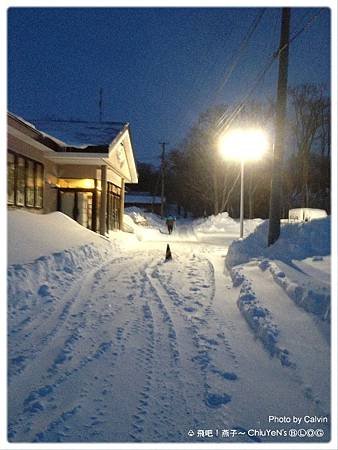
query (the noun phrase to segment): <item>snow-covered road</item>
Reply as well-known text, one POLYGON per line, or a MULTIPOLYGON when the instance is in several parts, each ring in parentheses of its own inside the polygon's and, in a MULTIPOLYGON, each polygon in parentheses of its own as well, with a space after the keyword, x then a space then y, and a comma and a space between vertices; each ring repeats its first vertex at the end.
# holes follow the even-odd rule
MULTIPOLYGON (((256 441, 276 440, 276 437, 247 436, 248 429, 284 429, 297 428, 291 423, 268 424, 269 416, 303 417, 327 414, 312 390, 310 394, 301 372, 302 368, 283 367, 278 358, 271 357, 253 334, 236 303, 240 288, 233 287, 229 274, 223 267, 228 241, 215 235, 199 241, 187 225, 170 237, 160 234, 157 240, 145 240, 132 245, 125 244, 123 255, 111 255, 84 273, 64 273, 49 282, 47 292, 40 292, 41 305, 38 300, 28 311, 24 305, 9 309, 9 356, 10 366, 9 389, 9 436, 12 441, 115 442, 150 442, 209 441, 215 439, 221 442, 256 441), (166 245, 169 240, 173 257, 172 261, 164 262, 166 245), (197 430, 213 430, 213 437, 197 437, 197 430), (236 430, 233 437, 221 436, 221 430, 236 430)), ((311 348, 313 341, 306 342, 306 327, 302 327, 302 352, 306 346, 307 366, 316 358, 316 349, 311 348)), ((292 305, 293 322, 302 321, 307 313, 292 305)), ((279 297, 281 288, 269 280, 269 295, 279 297)), ((328 364, 329 355, 321 355, 322 364, 328 364)), ((279 437, 279 441, 298 440, 287 436, 279 437)), ((255 276, 267 277, 267 273, 257 272, 255 276)), ((318 428, 311 425, 302 428, 318 428)), ((327 433, 325 423, 321 427, 327 433)))

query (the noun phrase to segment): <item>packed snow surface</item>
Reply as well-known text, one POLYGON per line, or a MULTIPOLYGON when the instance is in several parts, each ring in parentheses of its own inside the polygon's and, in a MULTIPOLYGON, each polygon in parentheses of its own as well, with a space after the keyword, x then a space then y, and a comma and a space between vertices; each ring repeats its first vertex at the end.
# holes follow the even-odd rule
MULTIPOLYGON (((124 217, 129 233, 111 232, 109 240, 93 234, 61 214, 40 216, 18 211, 10 215, 8 285, 8 353, 9 367, 8 390, 8 437, 11 442, 278 442, 327 442, 329 438, 329 341, 325 326, 329 324, 293 301, 282 285, 276 282, 273 269, 277 262, 266 255, 261 259, 252 259, 243 242, 262 230, 258 220, 245 223, 247 238, 241 242, 241 264, 227 270, 224 265, 228 247, 239 230, 239 223, 225 215, 197 221, 178 220, 173 234, 168 236, 164 220, 134 208, 124 217), (269 423, 269 416, 303 417, 301 428, 317 428, 304 422, 305 417, 323 417, 324 437, 296 438, 289 435, 289 429, 298 427, 291 423, 269 423), (281 430, 281 436, 255 435, 252 429, 281 430), (166 246, 170 244, 172 260, 165 262, 166 246)), ((314 282, 329 268, 328 255, 320 257, 317 253, 297 260, 298 267, 314 282)), ((283 273, 294 283, 300 283, 283 267, 283 273)), ((293 259, 290 253, 282 260, 286 264, 293 259)), ((321 281, 329 283, 328 276, 321 281)))

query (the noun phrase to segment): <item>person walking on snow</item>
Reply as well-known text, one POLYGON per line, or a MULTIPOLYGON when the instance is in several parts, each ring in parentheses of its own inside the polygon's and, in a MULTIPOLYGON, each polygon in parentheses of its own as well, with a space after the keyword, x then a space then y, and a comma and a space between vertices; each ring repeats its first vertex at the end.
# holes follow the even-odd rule
POLYGON ((169 215, 166 220, 166 224, 168 229, 168 233, 171 234, 173 230, 175 221, 175 218, 173 216, 169 215))

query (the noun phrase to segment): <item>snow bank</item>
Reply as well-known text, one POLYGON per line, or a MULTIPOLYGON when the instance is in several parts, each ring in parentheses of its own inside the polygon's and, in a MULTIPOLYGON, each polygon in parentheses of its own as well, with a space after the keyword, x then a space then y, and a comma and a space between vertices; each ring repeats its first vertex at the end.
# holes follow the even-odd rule
POLYGON ((261 259, 267 258, 272 259, 278 259, 289 263, 294 259, 300 260, 312 256, 324 256, 330 254, 330 217, 303 223, 281 224, 281 234, 276 243, 267 248, 268 224, 268 220, 261 223, 252 234, 241 240, 236 240, 230 245, 226 259, 226 264, 228 268, 247 262, 252 258, 261 259))
POLYGON ((289 358, 289 352, 286 348, 281 348, 278 341, 280 331, 277 324, 273 320, 271 313, 268 309, 261 306, 259 299, 254 291, 251 282, 244 276, 242 267, 237 267, 230 272, 235 286, 241 285, 240 293, 237 302, 239 308, 249 325, 253 330, 255 334, 262 342, 265 347, 272 356, 276 356, 280 361, 283 366, 294 366, 294 363, 291 362, 289 358))
MULTIPOLYGON (((195 220, 193 224, 195 232, 200 233, 223 233, 238 236, 239 234, 239 221, 231 218, 227 212, 224 212, 217 215, 213 215, 206 218, 200 219, 195 220)), ((254 231, 259 224, 262 223, 262 219, 254 219, 250 220, 244 220, 244 231, 246 235, 254 231)))
POLYGON ((262 271, 269 269, 276 283, 283 288, 287 295, 299 306, 312 313, 320 316, 324 320, 328 319, 330 315, 330 288, 319 285, 315 287, 312 285, 307 285, 296 280, 291 280, 289 276, 274 262, 266 260, 263 260, 259 265, 262 271))
POLYGON ((157 215, 152 213, 146 212, 141 209, 137 207, 129 207, 125 208, 124 221, 124 230, 135 234, 136 238, 140 241, 144 240, 148 240, 159 239, 161 235, 160 233, 167 233, 165 222, 157 215))
POLYGON ((36 214, 25 211, 18 210, 8 211, 8 265, 15 264, 21 264, 31 262, 41 256, 45 256, 54 253, 86 244, 92 244, 96 247, 105 247, 109 241, 104 237, 92 231, 85 228, 69 217, 60 212, 55 212, 48 214, 36 214))
POLYGON ((59 279, 60 283, 70 277, 74 278, 81 275, 85 271, 94 267, 108 257, 108 255, 117 250, 117 244, 83 227, 67 216, 59 212, 43 215, 31 213, 24 211, 8 211, 8 289, 9 309, 18 307, 22 310, 26 308, 28 303, 50 300, 51 294, 48 286, 51 282, 59 279))
POLYGON ((64 283, 69 279, 77 278, 84 274, 87 270, 94 268, 105 260, 111 251, 111 246, 109 244, 105 247, 97 248, 93 245, 87 244, 75 248, 53 253, 49 255, 39 257, 35 261, 24 264, 14 264, 9 266, 7 275, 8 285, 8 301, 10 314, 14 310, 24 311, 33 305, 51 302, 53 298, 53 294, 50 289, 50 285, 59 280, 60 283, 64 283))
MULTIPOLYGON (((267 248, 268 220, 259 225, 255 231, 244 239, 235 241, 230 245, 226 260, 226 264, 231 274, 234 286, 241 286, 238 301, 238 306, 248 323, 255 333, 262 341, 271 354, 277 355, 283 365, 290 365, 289 354, 288 350, 280 348, 278 344, 279 329, 277 324, 272 322, 273 300, 266 303, 267 308, 262 308, 261 303, 253 289, 250 280, 246 277, 244 269, 249 267, 255 262, 262 271, 269 270, 273 279, 297 305, 327 321, 330 314, 330 288, 326 281, 329 277, 322 281, 315 275, 322 272, 311 265, 307 273, 298 269, 306 264, 302 260, 311 257, 313 263, 330 254, 330 218, 324 218, 305 223, 282 224, 280 239, 273 245, 267 248)), ((324 267, 327 267, 327 260, 324 267)))
POLYGON ((125 209, 125 217, 127 217, 127 221, 128 225, 132 226, 132 223, 146 227, 158 228, 164 225, 164 221, 157 214, 146 212, 141 209, 137 207, 129 207, 125 209), (132 219, 132 222, 129 220, 132 219))

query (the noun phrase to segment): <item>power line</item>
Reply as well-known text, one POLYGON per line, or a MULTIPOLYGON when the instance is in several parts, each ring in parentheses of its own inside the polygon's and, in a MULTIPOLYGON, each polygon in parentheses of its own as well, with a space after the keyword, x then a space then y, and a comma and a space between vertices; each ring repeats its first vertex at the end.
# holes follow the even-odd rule
POLYGON ((223 114, 216 127, 220 129, 219 133, 223 132, 224 130, 228 128, 242 110, 248 100, 256 89, 267 73, 271 67, 277 56, 271 56, 267 64, 259 74, 256 79, 254 83, 241 102, 236 106, 234 110, 228 118, 226 115, 226 110, 223 114))
MULTIPOLYGON (((229 69, 225 74, 225 78, 222 80, 220 85, 216 91, 210 103, 214 101, 220 92, 225 86, 230 78, 236 67, 242 55, 246 49, 249 43, 251 38, 258 26, 267 8, 262 8, 256 16, 252 22, 237 51, 235 56, 232 61, 229 69)), ((200 77, 195 77, 191 90, 193 91, 196 86, 196 82, 200 77)), ((207 68, 207 73, 210 73, 212 71, 208 65, 207 68)), ((216 65, 217 59, 215 59, 213 65, 213 69, 216 65)), ((185 120, 188 116, 188 112, 187 112, 184 117, 185 120)), ((202 77, 205 79, 205 69, 202 77)))
MULTIPOLYGON (((217 50, 217 49, 215 45, 211 49, 217 51, 213 51, 214 56, 212 66, 208 61, 206 53, 203 55, 203 59, 206 64, 201 64, 198 73, 196 70, 196 75, 194 76, 190 85, 190 92, 200 91, 199 92, 204 90, 208 77, 214 70, 216 68, 217 62, 223 55, 224 49, 217 50)), ((188 118, 191 108, 187 108, 189 109, 185 113, 181 111, 181 118, 182 116, 181 123, 185 122, 188 118)), ((233 26, 226 34, 225 32, 224 39, 229 38, 233 32, 233 26)), ((205 50, 210 54, 210 50, 209 48, 205 50)), ((196 95, 194 98, 196 104, 196 95)), ((201 58, 201 55, 198 56, 201 58)))
POLYGON ((215 98, 225 86, 230 78, 236 67, 242 55, 246 49, 250 41, 250 40, 258 26, 267 8, 263 8, 258 14, 253 21, 247 33, 241 43, 237 52, 237 54, 225 75, 224 79, 216 92, 215 98))
MULTIPOLYGON (((286 46, 291 44, 295 39, 299 37, 299 35, 303 33, 306 29, 310 27, 312 24, 319 16, 325 9, 326 8, 320 8, 320 10, 309 19, 301 29, 292 36, 286 46)), ((279 53, 284 50, 282 49, 280 49, 279 52, 279 53)))
POLYGON ((318 12, 311 17, 302 28, 295 32, 290 38, 283 46, 278 48, 270 57, 266 65, 259 74, 256 79, 253 85, 244 97, 242 101, 236 106, 234 110, 229 117, 226 116, 227 110, 222 114, 216 125, 216 129, 219 129, 218 133, 224 132, 228 128, 238 115, 241 111, 245 105, 247 101, 263 79, 271 67, 273 63, 285 49, 287 47, 299 37, 319 16, 325 8, 321 8, 318 12))

